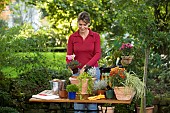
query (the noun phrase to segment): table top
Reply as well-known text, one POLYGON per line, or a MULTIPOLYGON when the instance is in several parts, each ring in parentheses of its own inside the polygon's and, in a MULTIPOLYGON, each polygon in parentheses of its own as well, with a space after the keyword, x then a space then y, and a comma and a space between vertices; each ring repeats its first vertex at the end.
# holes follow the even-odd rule
MULTIPOLYGON (((83 103, 103 103, 118 104, 130 104, 132 100, 133 99, 129 100, 123 100, 109 99, 94 100, 82 100, 74 99, 76 100, 64 99, 59 98, 55 99, 43 99, 33 98, 33 97, 29 99, 29 102, 49 102, 64 103, 68 103, 66 102, 70 103, 74 102, 83 103)), ((51 91, 49 90, 44 90, 44 91, 39 94, 41 94, 45 92, 46 93, 51 91)))
POLYGON ((103 103, 118 104, 130 104, 132 100, 115 100, 109 99, 95 100, 80 100, 74 99, 76 100, 64 99, 48 99, 50 100, 44 99, 31 98, 30 97, 29 102, 56 102, 60 103, 63 102, 61 103, 67 102, 71 103, 71 102, 86 103, 103 103))

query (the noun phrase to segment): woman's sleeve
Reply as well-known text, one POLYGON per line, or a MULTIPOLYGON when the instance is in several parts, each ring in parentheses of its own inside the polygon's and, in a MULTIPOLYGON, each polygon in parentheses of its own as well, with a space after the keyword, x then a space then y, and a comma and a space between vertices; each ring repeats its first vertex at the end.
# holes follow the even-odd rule
MULTIPOLYGON (((73 53, 73 45, 72 41, 73 43, 73 38, 70 36, 68 40, 67 47, 67 55, 72 55, 73 53)), ((69 61, 66 56, 66 60, 67 64, 69 61)))

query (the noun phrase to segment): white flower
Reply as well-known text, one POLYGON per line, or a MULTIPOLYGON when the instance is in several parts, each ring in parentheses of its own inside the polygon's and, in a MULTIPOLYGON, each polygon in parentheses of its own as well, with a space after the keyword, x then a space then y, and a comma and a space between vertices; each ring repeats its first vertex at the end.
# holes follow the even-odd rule
POLYGON ((89 74, 93 77, 96 77, 97 73, 96 75, 96 68, 95 67, 91 67, 87 72, 89 74))

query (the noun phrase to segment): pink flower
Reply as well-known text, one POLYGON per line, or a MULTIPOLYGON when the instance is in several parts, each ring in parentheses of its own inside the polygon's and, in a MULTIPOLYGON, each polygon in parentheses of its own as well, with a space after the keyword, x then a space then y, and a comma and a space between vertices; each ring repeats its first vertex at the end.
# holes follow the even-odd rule
POLYGON ((75 55, 66 55, 66 59, 70 61, 74 60, 75 55))
POLYGON ((119 50, 121 50, 124 56, 125 55, 130 55, 131 54, 131 50, 133 47, 134 46, 130 43, 123 43, 119 50))

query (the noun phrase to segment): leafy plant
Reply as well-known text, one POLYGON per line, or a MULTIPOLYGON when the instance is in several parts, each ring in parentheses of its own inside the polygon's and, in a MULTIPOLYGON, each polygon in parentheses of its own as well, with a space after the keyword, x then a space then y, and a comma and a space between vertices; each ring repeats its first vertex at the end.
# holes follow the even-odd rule
POLYGON ((144 93, 144 85, 142 81, 138 78, 134 72, 125 72, 126 77, 125 86, 127 86, 132 88, 136 91, 136 95, 134 96, 138 99, 139 98, 141 98, 141 97, 144 93))
POLYGON ((68 69, 69 68, 72 69, 79 68, 77 67, 81 64, 76 60, 73 60, 71 61, 67 64, 68 69))
POLYGON ((12 103, 11 104, 12 98, 10 94, 10 93, 0 90, 0 106, 10 106, 12 103))
POLYGON ((19 113, 17 110, 11 107, 0 107, 0 113, 19 113))
POLYGON ((79 91, 79 87, 75 84, 71 84, 66 86, 66 91, 69 92, 78 92, 79 91))
MULTIPOLYGON (((17 96, 22 94, 23 95, 28 98, 33 94, 36 94, 46 89, 49 89, 50 87, 50 85, 48 81, 50 81, 52 77, 53 76, 58 74, 56 70, 52 70, 47 68, 36 68, 34 69, 33 69, 27 72, 20 75, 18 76, 20 77, 15 80, 13 80, 13 87, 12 92, 14 95, 12 96, 17 96)), ((60 79, 59 77, 56 78, 60 79)))
MULTIPOLYGON (((146 107, 150 107, 153 106, 154 95, 153 94, 148 88, 146 91, 146 107)), ((139 98, 137 101, 137 105, 140 106, 141 104, 141 100, 139 98)))
POLYGON ((152 92, 148 90, 146 92, 146 106, 152 106, 153 104, 154 96, 152 92))
POLYGON ((114 67, 116 68, 111 68, 110 74, 112 83, 113 83, 113 87, 118 86, 127 86, 134 89, 136 92, 136 96, 134 97, 139 98, 144 94, 144 85, 142 81, 137 77, 135 73, 131 71, 129 72, 126 71, 125 68, 124 68, 114 67))
POLYGON ((94 84, 94 90, 102 90, 106 89, 107 85, 108 85, 106 80, 97 80, 99 81, 95 81, 94 84))
POLYGON ((111 68, 110 75, 110 79, 113 84, 113 88, 115 86, 123 86, 125 82, 126 78, 125 74, 124 71, 125 73, 125 68, 113 67, 115 68, 111 68))
POLYGON ((94 83, 92 78, 93 78, 91 75, 86 72, 84 72, 80 74, 77 78, 79 81, 79 86, 78 84, 80 93, 82 90, 82 83, 86 81, 88 78, 88 85, 87 90, 88 94, 92 94, 93 87, 94 83))
POLYGON ((93 77, 96 77, 96 68, 95 67, 87 66, 86 65, 85 72, 86 72, 93 77))

